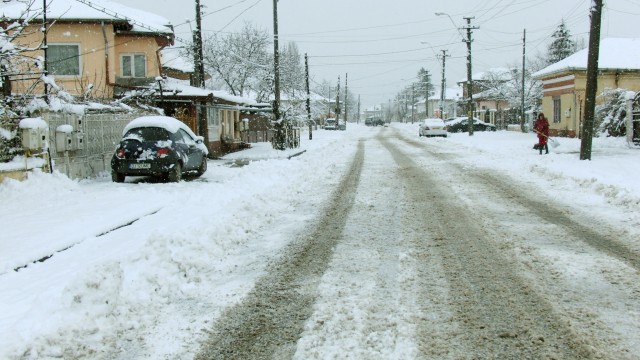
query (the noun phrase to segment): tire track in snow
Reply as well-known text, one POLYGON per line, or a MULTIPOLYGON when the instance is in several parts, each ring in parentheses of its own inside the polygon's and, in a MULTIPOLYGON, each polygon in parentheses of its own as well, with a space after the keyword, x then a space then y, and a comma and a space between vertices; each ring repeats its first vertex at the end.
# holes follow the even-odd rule
POLYGON ((416 204, 416 197, 403 186, 402 173, 389 153, 380 143, 382 131, 375 140, 367 143, 365 162, 353 209, 349 214, 342 241, 337 245, 329 267, 322 279, 312 315, 307 322, 293 359, 298 360, 343 358, 360 359, 409 359, 424 358, 423 354, 436 355, 446 353, 446 349, 453 345, 450 340, 431 336, 419 330, 427 320, 431 326, 441 326, 451 318, 448 306, 440 306, 443 286, 441 280, 431 281, 441 272, 426 252, 425 238, 430 236, 423 231, 423 204, 416 204))
MULTIPOLYGON (((625 263, 640 272, 640 254, 618 241, 617 237, 610 235, 612 232, 601 233, 594 230, 594 223, 585 225, 574 220, 563 210, 551 205, 547 199, 542 199, 529 196, 519 187, 505 181, 492 173, 467 167, 463 169, 460 165, 453 162, 448 162, 467 174, 475 178, 475 182, 487 184, 491 184, 493 196, 498 196, 505 199, 510 199, 524 206, 531 212, 545 223, 560 226, 588 245, 613 257, 625 263)), ((429 155, 445 161, 455 158, 450 154, 440 153, 430 151, 429 155)), ((402 140, 414 147, 424 149, 427 144, 403 137, 402 140)))
MULTIPOLYGON (((448 168, 452 172, 465 176, 464 186, 451 183, 452 190, 466 206, 472 207, 479 223, 484 223, 488 231, 492 231, 499 251, 509 251, 521 265, 522 276, 529 279, 531 287, 554 308, 554 312, 569 325, 573 342, 587 344, 596 357, 616 359, 635 359, 634 354, 638 354, 638 296, 640 289, 637 285, 638 262, 639 252, 630 246, 635 239, 622 230, 624 226, 614 221, 610 223, 594 214, 592 210, 583 211, 573 203, 565 204, 537 191, 537 186, 527 186, 527 182, 498 172, 486 170, 481 166, 469 166, 451 153, 441 152, 445 147, 426 142, 419 143, 398 133, 400 144, 408 144, 420 150, 421 166, 429 165, 424 159, 437 159, 440 168, 448 168)), ((575 202, 583 203, 578 195, 575 202)), ((409 150, 415 159, 415 151, 409 150)))
MULTIPOLYGON (((66 247, 56 251, 48 255, 36 260, 34 260, 24 265, 12 269, 16 272, 26 268, 31 264, 42 263, 52 258, 55 254, 63 252, 68 250, 79 244, 83 243, 87 239, 74 243, 66 247)), ((149 213, 139 217, 129 222, 115 227, 109 230, 99 234, 92 238, 98 238, 118 230, 125 227, 129 226, 143 218, 149 216, 154 215, 162 209, 158 209, 149 213)), ((0 276, 5 274, 4 272, 0 276)))
MULTIPOLYGON (((518 264, 497 248, 496 244, 491 238, 492 233, 475 220, 470 209, 455 201, 444 183, 447 175, 441 170, 439 175, 434 176, 419 166, 408 156, 387 140, 382 143, 388 149, 404 173, 405 184, 413 193, 429 197, 430 206, 424 206, 425 232, 436 235, 430 241, 435 243, 431 251, 441 259, 449 288, 449 304, 454 312, 459 331, 444 334, 462 345, 463 349, 451 349, 452 353, 446 356, 470 358, 498 358, 521 359, 562 358, 590 358, 594 356, 585 343, 575 338, 569 324, 553 312, 553 306, 535 292, 526 279, 519 276, 518 264)), ((423 328, 423 333, 438 332, 438 328, 423 328)))
POLYGON ((303 330, 305 321, 311 314, 318 284, 330 261, 336 244, 340 241, 347 217, 352 208, 363 165, 364 155, 364 145, 359 142, 357 152, 346 175, 337 187, 325 215, 309 235, 297 240, 288 247, 281 259, 268 267, 266 274, 257 281, 254 288, 240 304, 226 310, 214 324, 210 331, 210 338, 202 347, 196 356, 195 360, 214 359, 254 359, 291 358, 295 351, 297 342, 303 330))

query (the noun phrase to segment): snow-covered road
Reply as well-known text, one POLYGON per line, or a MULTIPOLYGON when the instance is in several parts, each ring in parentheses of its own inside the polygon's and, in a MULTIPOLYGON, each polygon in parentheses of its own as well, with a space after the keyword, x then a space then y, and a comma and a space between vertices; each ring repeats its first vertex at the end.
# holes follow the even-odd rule
POLYGON ((640 352, 639 274, 640 192, 634 188, 639 153, 614 141, 596 142, 593 162, 577 162, 576 139, 562 139, 563 145, 542 158, 530 149, 531 135, 505 132, 452 135, 449 139, 418 139, 417 125, 395 124, 387 128, 352 125, 345 131, 317 131, 300 156, 289 159, 259 147, 243 156, 263 159, 242 167, 228 166, 234 158, 212 162, 203 179, 176 184, 142 183, 112 184, 107 178, 78 182, 42 173, 22 183, 11 181, 0 184, 0 267, 0 358, 170 359, 240 358, 352 359, 489 358, 585 358, 632 359, 640 352))

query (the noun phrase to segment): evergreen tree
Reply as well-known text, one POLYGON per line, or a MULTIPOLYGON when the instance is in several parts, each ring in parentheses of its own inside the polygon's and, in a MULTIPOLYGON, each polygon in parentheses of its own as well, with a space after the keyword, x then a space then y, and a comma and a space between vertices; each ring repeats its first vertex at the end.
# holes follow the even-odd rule
POLYGON ((421 98, 426 96, 428 92, 430 95, 434 88, 432 73, 431 75, 429 71, 421 67, 417 75, 418 81, 415 89, 417 97, 421 98))
POLYGON ((560 24, 556 30, 552 35, 553 40, 549 46, 547 56, 547 63, 552 64, 557 62, 573 54, 577 50, 577 46, 576 41, 572 40, 571 35, 569 30, 566 26, 564 20, 560 24))

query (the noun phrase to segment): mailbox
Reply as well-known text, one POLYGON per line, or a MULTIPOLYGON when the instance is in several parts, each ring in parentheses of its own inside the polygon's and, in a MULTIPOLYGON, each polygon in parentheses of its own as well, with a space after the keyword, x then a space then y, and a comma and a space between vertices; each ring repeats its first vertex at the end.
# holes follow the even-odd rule
POLYGON ((73 124, 72 124, 75 131, 83 133, 85 132, 85 121, 84 117, 76 117, 73 122, 73 124))
POLYGON ((72 146, 73 150, 83 150, 84 148, 84 133, 82 132, 76 132, 72 133, 72 146))
POLYGON ((47 148, 48 144, 48 124, 41 118, 25 118, 20 121, 19 126, 21 130, 22 144, 24 149, 31 150, 39 150, 47 148))
POLYGON ((56 139, 55 143, 57 152, 63 152, 73 150, 73 142, 72 135, 73 127, 70 125, 61 125, 56 128, 56 139))
POLYGON ((31 150, 36 150, 45 148, 46 143, 47 139, 47 133, 46 129, 36 128, 22 128, 22 142, 23 148, 31 150))

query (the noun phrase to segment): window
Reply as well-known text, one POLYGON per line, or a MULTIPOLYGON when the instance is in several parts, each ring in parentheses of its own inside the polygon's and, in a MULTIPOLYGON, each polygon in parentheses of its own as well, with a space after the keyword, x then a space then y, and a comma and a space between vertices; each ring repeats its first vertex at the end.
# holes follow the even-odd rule
POLYGON ((220 124, 220 120, 218 115, 218 110, 212 107, 207 107, 207 114, 208 126, 211 127, 219 126, 220 124))
POLYGON ((561 121, 561 104, 560 97, 556 96, 557 97, 553 97, 553 123, 560 123, 561 121))
POLYGON ((140 128, 134 128, 128 131, 124 136, 124 138, 132 137, 140 139, 143 141, 165 141, 170 139, 170 135, 168 131, 162 128, 156 127, 144 127, 140 128))
POLYGON ((80 52, 79 45, 75 44, 49 44, 46 51, 47 61, 47 70, 50 75, 80 75, 80 52))
POLYGON ((126 54, 121 56, 121 61, 122 77, 127 77, 142 78, 146 77, 146 56, 143 54, 126 54))
POLYGON ((182 138, 182 142, 188 145, 195 145, 196 143, 194 139, 184 130, 180 128, 176 134, 176 135, 182 138))

